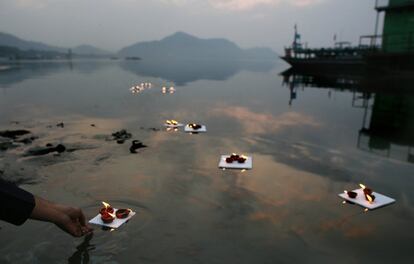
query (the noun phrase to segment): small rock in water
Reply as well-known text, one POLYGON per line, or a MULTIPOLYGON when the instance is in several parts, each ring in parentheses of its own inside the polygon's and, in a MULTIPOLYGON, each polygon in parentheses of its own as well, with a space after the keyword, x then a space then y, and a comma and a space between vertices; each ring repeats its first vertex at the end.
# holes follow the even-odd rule
POLYGON ((136 150, 142 148, 146 148, 147 146, 143 144, 143 143, 138 140, 133 140, 132 142, 132 146, 130 148, 130 152, 133 153, 137 153, 136 150))
MULTIPOLYGON (((53 145, 49 147, 35 147, 28 150, 24 155, 25 156, 37 156, 46 155, 52 152, 56 152, 61 153, 65 151, 66 151, 66 147, 64 145, 60 144, 59 144, 55 147, 53 147, 53 145)), ((47 144, 50 145, 52 144, 47 144)))
POLYGON ((10 141, 5 141, 7 142, 0 142, 0 151, 6 151, 6 150, 18 147, 19 146, 10 141))
POLYGON ((132 136, 132 134, 128 132, 124 129, 121 130, 116 132, 112 134, 113 140, 116 140, 118 144, 123 144, 125 140, 127 140, 131 138, 132 136))
POLYGON ((55 125, 58 127, 64 128, 64 123, 62 122, 55 125))
POLYGON ((7 130, 3 131, 0 131, 0 136, 3 137, 14 139, 18 138, 17 137, 31 133, 30 131, 26 130, 7 130))

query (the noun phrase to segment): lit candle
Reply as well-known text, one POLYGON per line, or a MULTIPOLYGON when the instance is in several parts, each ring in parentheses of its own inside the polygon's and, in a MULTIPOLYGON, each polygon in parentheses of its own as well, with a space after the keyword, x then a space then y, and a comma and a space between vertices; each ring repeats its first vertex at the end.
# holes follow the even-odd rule
POLYGON ((364 185, 363 184, 359 184, 361 188, 362 188, 365 195, 367 194, 371 195, 373 191, 371 190, 373 189, 368 188, 364 185))
POLYGON ((111 205, 105 202, 103 202, 101 203, 105 206, 100 209, 100 213, 101 215, 105 213, 113 213, 114 211, 114 209, 110 206, 111 205))
POLYGON ((102 214, 101 213, 101 218, 104 223, 109 224, 107 223, 112 223, 115 218, 115 215, 111 213, 107 212, 106 212, 102 214))

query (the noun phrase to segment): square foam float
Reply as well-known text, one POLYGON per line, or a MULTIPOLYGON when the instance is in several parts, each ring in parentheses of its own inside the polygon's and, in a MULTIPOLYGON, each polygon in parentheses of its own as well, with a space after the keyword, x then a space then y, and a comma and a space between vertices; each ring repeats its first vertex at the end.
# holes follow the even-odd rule
MULTIPOLYGON (((101 218, 101 215, 99 214, 90 220, 89 223, 97 225, 99 225, 111 228, 118 228, 125 223, 130 219, 137 213, 132 211, 131 211, 128 217, 123 219, 115 218, 112 223, 104 223, 101 218)), ((117 210, 115 207, 114 209, 115 213, 117 210)))
POLYGON ((203 133, 207 132, 206 126, 205 125, 201 125, 201 128, 196 130, 191 128, 191 127, 188 126, 190 125, 186 125, 184 128, 184 131, 190 133, 201 133, 199 132, 203 133))
POLYGON ((230 157, 232 155, 221 155, 221 157, 219 163, 219 168, 234 169, 252 169, 252 157, 247 155, 245 163, 239 163, 236 161, 229 163, 226 162, 226 158, 230 157))
POLYGON ((352 191, 357 193, 357 197, 355 198, 350 198, 345 192, 343 193, 338 194, 340 197, 348 201, 359 205, 370 210, 373 210, 382 207, 386 206, 395 202, 395 199, 389 197, 375 192, 371 194, 375 196, 375 200, 371 203, 368 202, 365 198, 364 191, 363 193, 363 188, 359 188, 361 189, 356 189, 352 191))

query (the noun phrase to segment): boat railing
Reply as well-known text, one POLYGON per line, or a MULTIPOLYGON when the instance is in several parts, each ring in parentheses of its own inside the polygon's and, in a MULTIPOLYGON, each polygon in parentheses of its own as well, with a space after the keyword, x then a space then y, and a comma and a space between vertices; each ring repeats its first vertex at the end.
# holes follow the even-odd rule
POLYGON ((407 33, 397 33, 382 35, 369 35, 361 36, 359 42, 359 47, 391 53, 399 52, 410 53, 414 52, 414 32, 407 33))
POLYGON ((375 49, 380 49, 382 44, 382 35, 362 35, 364 36, 360 36, 359 43, 359 47, 375 49))

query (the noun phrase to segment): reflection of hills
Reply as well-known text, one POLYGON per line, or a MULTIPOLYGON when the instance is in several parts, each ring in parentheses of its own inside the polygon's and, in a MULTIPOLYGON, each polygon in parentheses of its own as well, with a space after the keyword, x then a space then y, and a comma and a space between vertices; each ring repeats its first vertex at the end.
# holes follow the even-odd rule
POLYGON ((270 61, 248 61, 226 60, 167 60, 163 61, 159 60, 145 60, 141 61, 122 61, 120 64, 122 68, 136 74, 160 78, 173 82, 179 85, 183 85, 187 83, 203 79, 208 80, 225 80, 239 72, 245 70, 256 72, 263 72, 270 71, 274 66, 274 62, 270 61))
POLYGON ((86 61, 79 60, 79 61, 73 60, 75 61, 42 61, 26 62, 7 64, 8 69, 0 71, 0 86, 5 87, 21 82, 27 79, 38 78, 40 77, 58 73, 65 70, 72 70, 77 71, 83 73, 90 73, 95 71, 107 64, 103 61, 84 60, 86 61))
POLYGON ((66 64, 62 63, 23 63, 21 64, 11 64, 9 69, 0 72, 0 86, 5 87, 21 82, 27 79, 34 78, 38 78, 47 75, 55 73, 61 71, 61 70, 70 67, 66 64))
POLYGON ((414 82, 414 76, 411 74, 383 75, 351 74, 353 75, 338 74, 334 75, 330 74, 323 74, 313 75, 289 70, 281 74, 284 78, 284 83, 290 88, 290 104, 297 99, 298 87, 303 88, 324 88, 338 90, 346 90, 354 92, 352 106, 364 108, 363 123, 362 128, 359 132, 359 136, 357 144, 359 149, 367 151, 384 156, 406 161, 414 163, 414 131, 414 91, 411 86, 414 82), (366 119, 370 116, 370 120, 366 119))

